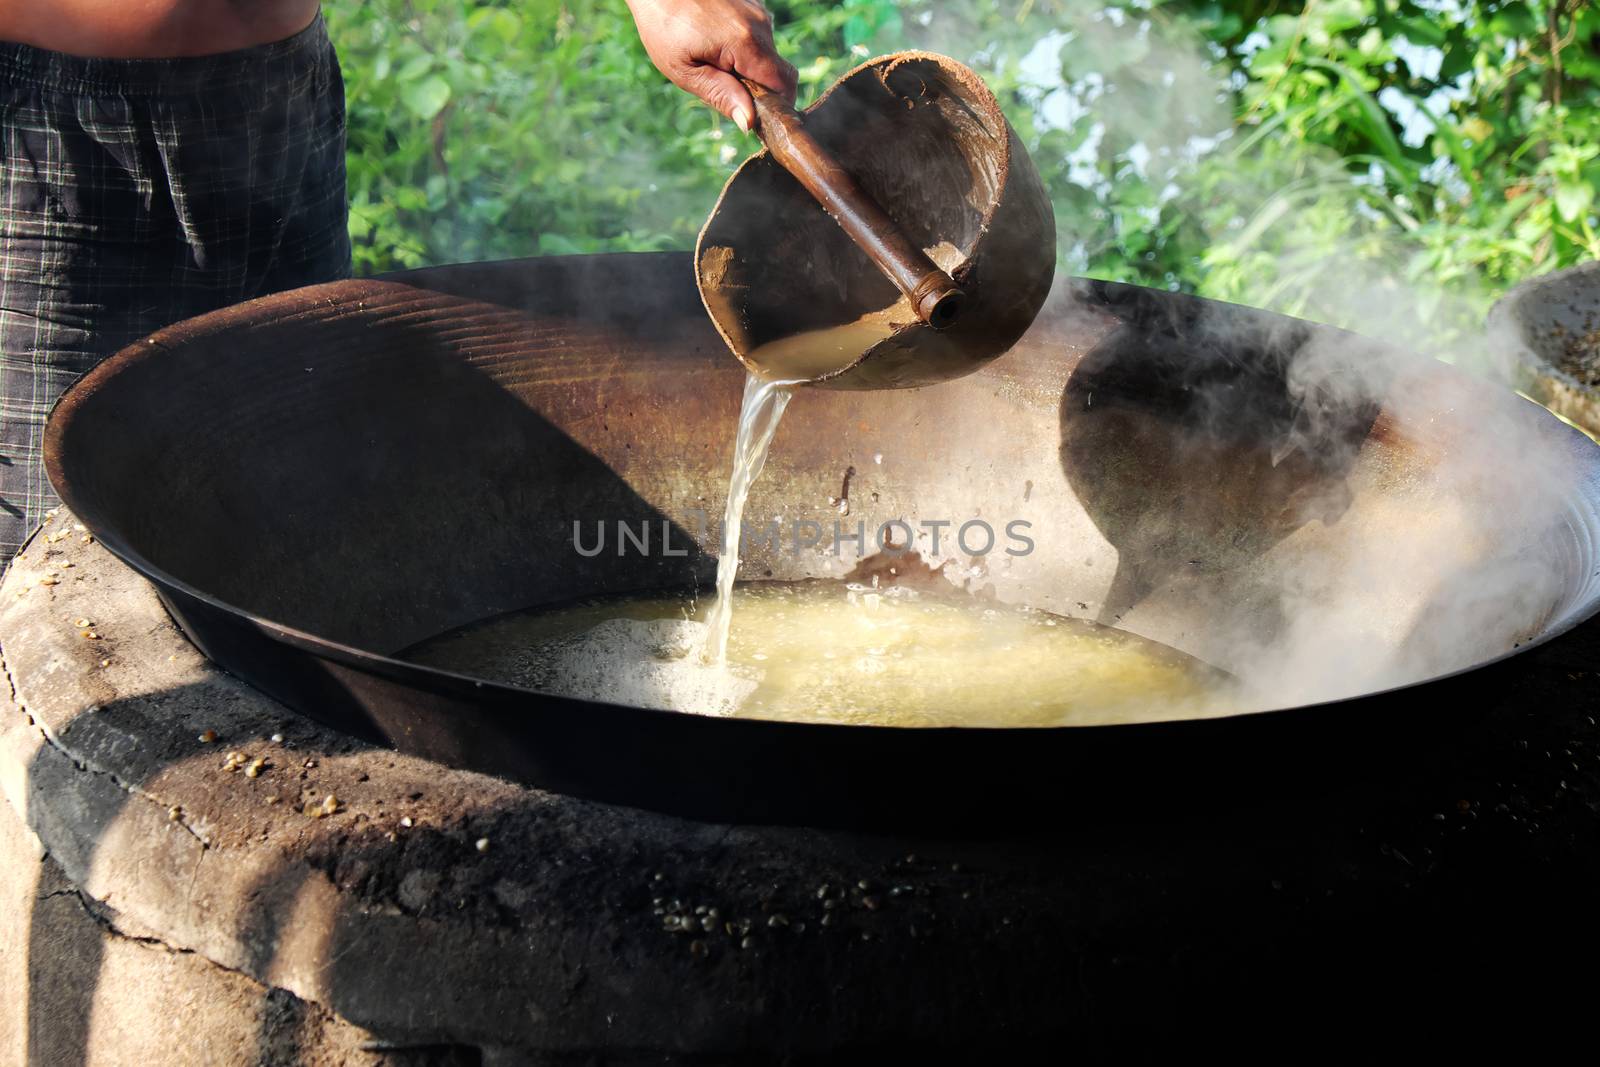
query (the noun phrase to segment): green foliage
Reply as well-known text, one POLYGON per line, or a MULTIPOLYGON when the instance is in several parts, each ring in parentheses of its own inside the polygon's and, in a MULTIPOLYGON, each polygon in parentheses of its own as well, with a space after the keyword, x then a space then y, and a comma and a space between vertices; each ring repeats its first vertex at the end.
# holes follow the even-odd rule
POLYGON ((608 249, 652 249, 678 246, 697 227, 732 155, 734 128, 688 102, 651 69, 622 3, 563 4, 547 0, 497 4, 450 0, 334 0, 326 10, 344 65, 349 103, 351 220, 358 270, 373 271, 435 262, 608 249))
POLYGON ((1352 300, 1369 301, 1385 289, 1412 302, 1413 342, 1429 329, 1446 341, 1476 331, 1489 300, 1518 279, 1599 255, 1592 210, 1600 170, 1595 160, 1600 134, 1600 95, 1594 42, 1600 20, 1585 0, 1463 0, 1452 4, 1326 0, 1272 15, 1256 24, 1266 41, 1251 53, 1238 33, 1210 38, 1248 79, 1238 95, 1237 135, 1201 168, 1201 177, 1172 205, 1174 213, 1198 212, 1214 221, 1195 284, 1208 293, 1363 326, 1365 317, 1352 300), (1218 187, 1255 190, 1255 196, 1233 198, 1252 209, 1243 226, 1223 226, 1200 197, 1218 187), (1325 286, 1353 273, 1365 282, 1342 299, 1325 286))
MULTIPOLYGON (((814 0, 773 0, 780 47, 801 70, 802 103, 868 54, 927 46, 967 61, 989 80, 1038 165, 1056 206, 1063 267, 1076 272, 1178 288, 1369 328, 1374 306, 1386 307, 1385 324, 1417 342, 1429 330, 1448 339, 1478 324, 1488 301, 1513 281, 1600 254, 1596 214, 1600 164, 1600 14, 1588 0, 814 0)), ((345 66, 349 97, 352 224, 359 270, 541 253, 688 247, 728 173, 755 143, 651 69, 622 0, 327 0, 327 14, 345 66)))

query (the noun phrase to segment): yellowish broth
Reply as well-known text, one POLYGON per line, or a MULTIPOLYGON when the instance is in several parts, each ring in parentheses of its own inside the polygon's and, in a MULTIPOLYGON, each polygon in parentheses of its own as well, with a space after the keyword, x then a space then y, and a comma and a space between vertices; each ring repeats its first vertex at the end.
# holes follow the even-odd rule
POLYGON ((503 617, 435 639, 410 654, 417 663, 563 695, 700 713, 783 720, 916 727, 949 726, 1032 727, 1135 722, 1194 717, 1228 711, 1229 676, 1166 646, 1117 630, 1042 612, 1000 606, 959 593, 937 595, 900 588, 880 590, 834 581, 742 583, 735 588, 725 664, 707 663, 700 654, 709 599, 667 596, 598 601, 503 617))

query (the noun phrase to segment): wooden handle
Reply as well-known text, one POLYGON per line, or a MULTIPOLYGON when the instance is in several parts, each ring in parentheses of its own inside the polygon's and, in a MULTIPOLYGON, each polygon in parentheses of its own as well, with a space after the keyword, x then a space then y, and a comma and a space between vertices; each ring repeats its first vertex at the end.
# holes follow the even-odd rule
POLYGON ((893 219, 804 128, 802 117, 775 92, 745 80, 756 107, 756 132, 775 160, 790 172, 910 301, 920 319, 937 330, 950 326, 959 316, 964 295, 951 278, 902 232, 893 219))

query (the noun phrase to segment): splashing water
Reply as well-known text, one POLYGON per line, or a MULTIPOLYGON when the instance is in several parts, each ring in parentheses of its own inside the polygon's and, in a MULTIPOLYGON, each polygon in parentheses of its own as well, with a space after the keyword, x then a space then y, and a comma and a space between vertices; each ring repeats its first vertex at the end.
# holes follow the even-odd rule
POLYGON ((702 655, 704 662, 719 664, 725 662, 732 612, 732 597, 739 561, 743 512, 751 486, 762 470, 771 442, 797 381, 773 381, 751 374, 746 379, 736 439, 734 462, 724 514, 722 547, 717 570, 716 595, 707 619, 708 632, 702 655))

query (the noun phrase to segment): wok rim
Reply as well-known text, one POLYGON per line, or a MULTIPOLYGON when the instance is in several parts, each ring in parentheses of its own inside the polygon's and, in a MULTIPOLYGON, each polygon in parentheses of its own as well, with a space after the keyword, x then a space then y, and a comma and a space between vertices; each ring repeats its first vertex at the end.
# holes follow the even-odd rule
MULTIPOLYGON (((76 381, 52 405, 41 444, 47 476, 62 503, 108 551, 163 592, 172 591, 250 627, 276 643, 375 676, 431 692, 448 694, 491 694, 506 702, 521 702, 529 711, 553 706, 650 716, 662 723, 701 720, 725 724, 724 729, 768 730, 841 738, 869 733, 881 737, 942 735, 955 737, 1030 736, 1064 737, 1089 731, 1097 735, 1238 729, 1245 720, 1305 718, 1331 708, 1369 702, 1493 667, 1553 641, 1600 614, 1600 590, 1569 586, 1566 592, 1576 601, 1541 633, 1495 656, 1434 675, 1342 697, 1196 717, 1074 725, 1030 726, 854 724, 711 715, 568 697, 423 665, 348 645, 277 622, 227 602, 172 575, 126 543, 117 532, 97 524, 93 507, 80 511, 81 501, 63 467, 63 440, 84 401, 123 370, 171 349, 168 336, 179 327, 226 327, 231 320, 261 322, 260 313, 293 294, 339 293, 374 282, 411 284, 402 280, 420 272, 407 271, 361 279, 346 279, 256 298, 169 326, 108 356, 76 381)), ((1527 401, 1562 434, 1562 456, 1600 483, 1600 445, 1535 402, 1505 389, 1506 400, 1527 401)), ((1452 365, 1429 359, 1437 370, 1473 379, 1452 365)), ((592 262, 592 255, 537 258, 592 262)), ((667 256, 693 253, 616 253, 621 256, 667 256)), ((1128 286, 1167 296, 1167 291, 1143 286, 1128 286)), ((1600 517, 1600 492, 1595 493, 1596 513, 1600 517)))

